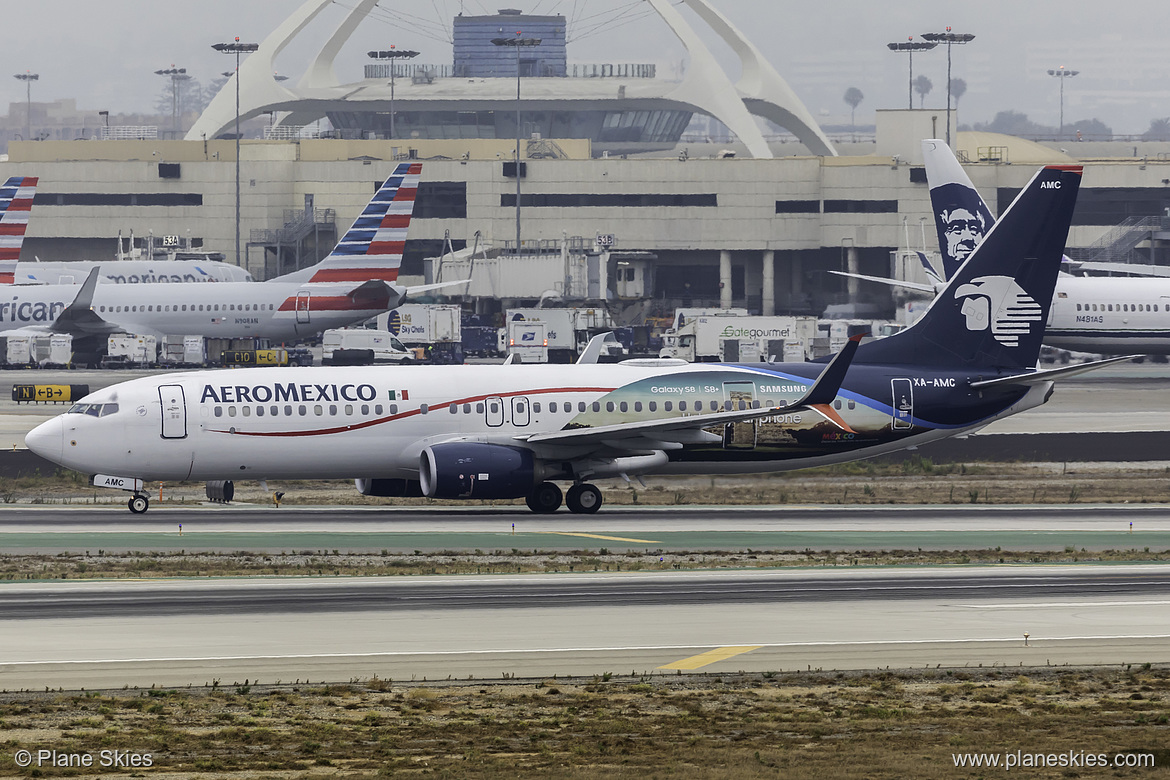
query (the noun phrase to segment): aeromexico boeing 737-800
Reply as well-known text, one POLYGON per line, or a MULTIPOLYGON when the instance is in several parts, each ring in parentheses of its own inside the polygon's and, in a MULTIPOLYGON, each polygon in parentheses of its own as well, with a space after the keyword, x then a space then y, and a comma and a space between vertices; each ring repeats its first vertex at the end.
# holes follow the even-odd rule
POLYGON ((143 480, 355 478, 360 493, 379 496, 424 495, 442 499, 524 498, 535 512, 555 511, 563 500, 557 481, 571 482, 565 501, 574 512, 596 512, 602 497, 590 479, 658 473, 735 473, 781 471, 859 459, 975 430, 996 420, 1043 404, 1052 392, 1053 380, 1114 361, 1037 371, 1036 360, 1081 176, 1080 168, 1055 166, 1040 170, 917 324, 897 334, 861 346, 854 340, 826 366, 822 363, 691 364, 670 360, 628 361, 616 364, 234 369, 157 376, 129 381, 92 393, 64 414, 37 427, 25 439, 31 450, 56 463, 94 476, 94 484, 131 489, 130 510, 147 510, 143 480))
MULTIPOLYGON (((97 336, 118 332, 152 335, 196 335, 214 338, 266 338, 276 341, 289 341, 358 322, 398 306, 408 294, 429 287, 401 288, 396 282, 421 170, 421 163, 399 163, 335 248, 317 265, 264 282, 182 283, 148 285, 98 284, 98 269, 94 269, 82 285, 0 285, 0 333, 69 333, 76 337, 97 336)), ((28 210, 13 211, 32 199, 11 199, 8 210, 27 221, 28 210)), ((0 219, 0 251, 5 247, 7 212, 0 219)))

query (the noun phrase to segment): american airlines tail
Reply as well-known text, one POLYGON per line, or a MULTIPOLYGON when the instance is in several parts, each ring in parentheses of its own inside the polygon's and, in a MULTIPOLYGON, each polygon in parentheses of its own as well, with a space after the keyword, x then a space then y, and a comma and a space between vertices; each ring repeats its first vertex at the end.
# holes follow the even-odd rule
POLYGON ((0 284, 13 284, 15 280, 16 267, 24 240, 33 199, 38 181, 38 177, 10 177, 0 188, 0 284))
POLYGON ((862 345, 854 362, 980 369, 1028 370, 1036 365, 1081 179, 1081 166, 1051 165, 1037 172, 962 266, 950 274, 947 286, 937 295, 927 312, 911 327, 892 336, 862 345))
POLYGON ((374 280, 393 282, 397 280, 421 172, 422 163, 400 163, 328 256, 314 266, 276 278, 271 281, 302 283, 364 282, 374 280))

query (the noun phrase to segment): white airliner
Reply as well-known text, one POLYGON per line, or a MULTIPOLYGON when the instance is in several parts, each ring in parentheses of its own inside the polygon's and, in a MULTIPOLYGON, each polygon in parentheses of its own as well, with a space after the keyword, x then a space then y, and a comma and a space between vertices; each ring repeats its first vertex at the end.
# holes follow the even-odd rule
POLYGON ((149 335, 196 335, 214 338, 265 338, 275 341, 290 341, 362 321, 399 305, 409 294, 437 286, 402 288, 396 282, 421 170, 421 163, 400 163, 328 257, 317 265, 264 282, 227 282, 215 284, 158 284, 146 285, 98 284, 99 271, 95 268, 81 285, 0 285, 0 332, 67 333, 80 337, 122 332, 149 335))
MULTIPOLYGON (((18 262, 38 181, 37 177, 11 177, 0 188, 0 285, 14 284, 74 284, 79 279, 85 279, 94 267, 100 268, 100 281, 118 283, 155 283, 252 281, 251 275, 243 268, 216 260, 192 257, 165 261, 155 260, 121 259, 113 261, 78 261, 18 262)), ((122 236, 118 235, 118 256, 122 256, 122 236)))
POLYGON ((99 283, 134 284, 150 284, 215 282, 253 282, 251 274, 234 264, 217 260, 193 259, 167 260, 54 261, 19 262, 16 267, 15 284, 73 284, 88 277, 93 268, 99 268, 99 283))
MULTIPOLYGON (((1065 350, 1109 354, 1136 353, 1170 355, 1170 279, 1126 277, 1080 277, 1062 273, 1057 279, 1054 299, 1048 317, 1044 344, 1065 350)), ((926 292, 935 292, 963 263, 996 221, 945 141, 929 138, 923 141, 924 158, 943 266, 942 272, 933 268, 920 253, 926 271, 938 281, 934 286, 841 272, 830 272, 926 292)))
POLYGON ((674 360, 636 360, 618 364, 280 368, 207 371, 147 377, 104 388, 29 433, 25 442, 34 452, 60 465, 94 476, 94 485, 132 490, 131 512, 147 511, 144 480, 318 479, 354 478, 361 493, 380 496, 424 495, 440 499, 521 498, 536 512, 555 512, 564 498, 572 512, 596 512, 602 498, 592 479, 653 473, 734 473, 780 471, 864 458, 963 433, 1046 402, 1056 379, 1096 368, 1113 360, 1043 371, 1034 369, 1080 179, 1080 168, 1053 166, 1039 172, 915 326, 860 347, 856 336, 830 363, 690 364, 674 360), (566 496, 555 481, 571 482, 566 496))

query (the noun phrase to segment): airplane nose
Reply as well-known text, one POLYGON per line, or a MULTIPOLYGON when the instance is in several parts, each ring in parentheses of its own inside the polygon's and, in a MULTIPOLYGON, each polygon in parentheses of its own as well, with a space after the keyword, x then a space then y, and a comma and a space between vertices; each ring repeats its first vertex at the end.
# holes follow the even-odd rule
POLYGON ((37 455, 56 463, 60 463, 62 459, 64 440, 64 423, 60 417, 56 417, 39 425, 27 434, 25 438, 26 446, 37 455))

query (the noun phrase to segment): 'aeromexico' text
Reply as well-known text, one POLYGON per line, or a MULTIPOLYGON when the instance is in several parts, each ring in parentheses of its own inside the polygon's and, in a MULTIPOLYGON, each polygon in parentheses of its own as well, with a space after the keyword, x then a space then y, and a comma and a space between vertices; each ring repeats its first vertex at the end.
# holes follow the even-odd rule
POLYGON ((377 395, 376 389, 370 384, 347 384, 343 385, 329 384, 304 384, 286 383, 282 384, 249 386, 204 386, 200 402, 229 403, 263 403, 289 401, 293 402, 342 401, 373 401, 377 395))

